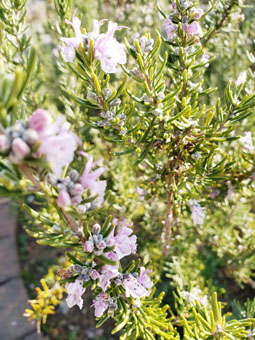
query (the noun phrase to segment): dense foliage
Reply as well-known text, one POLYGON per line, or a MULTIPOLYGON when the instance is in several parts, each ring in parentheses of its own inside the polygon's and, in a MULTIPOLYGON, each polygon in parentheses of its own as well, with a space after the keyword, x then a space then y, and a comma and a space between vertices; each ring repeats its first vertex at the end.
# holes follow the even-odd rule
POLYGON ((255 9, 252 1, 232 0, 190 1, 186 0, 166 1, 89 1, 61 0, 49 1, 3 0, 0 5, 0 128, 0 196, 13 198, 28 215, 25 229, 39 244, 65 249, 66 262, 50 268, 48 275, 41 280, 42 288, 37 288, 37 299, 30 301, 31 307, 25 315, 41 324, 53 313, 65 294, 68 307, 83 308, 83 295, 86 289, 91 291, 98 327, 111 317, 116 323, 112 333, 118 333, 121 339, 253 339, 255 335, 255 303, 248 287, 255 288, 254 273, 255 268, 254 243, 255 236, 254 209, 254 157, 253 132, 255 99, 254 88, 254 41, 255 9), (244 299, 234 301, 240 291, 244 299), (217 294, 224 303, 218 303, 217 294))

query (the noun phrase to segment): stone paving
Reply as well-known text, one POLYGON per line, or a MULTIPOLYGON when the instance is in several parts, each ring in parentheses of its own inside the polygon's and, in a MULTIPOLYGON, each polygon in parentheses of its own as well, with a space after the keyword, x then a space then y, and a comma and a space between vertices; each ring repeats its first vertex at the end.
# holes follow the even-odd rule
POLYGON ((15 213, 11 209, 10 203, 6 200, 1 200, 0 203, 0 340, 43 340, 43 336, 36 334, 36 327, 25 318, 23 316, 24 311, 28 306, 26 293, 20 274, 19 262, 17 253, 16 240, 16 218, 15 213))

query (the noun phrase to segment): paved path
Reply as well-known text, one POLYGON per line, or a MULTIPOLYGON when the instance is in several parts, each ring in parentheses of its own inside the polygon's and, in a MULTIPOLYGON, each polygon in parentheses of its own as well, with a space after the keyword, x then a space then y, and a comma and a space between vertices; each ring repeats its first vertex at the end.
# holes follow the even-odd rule
POLYGON ((19 262, 17 253, 16 240, 16 219, 15 212, 12 211, 10 205, 7 200, 1 200, 0 203, 0 340, 43 340, 42 336, 37 335, 35 326, 23 317, 24 309, 28 307, 26 293, 20 274, 19 262))

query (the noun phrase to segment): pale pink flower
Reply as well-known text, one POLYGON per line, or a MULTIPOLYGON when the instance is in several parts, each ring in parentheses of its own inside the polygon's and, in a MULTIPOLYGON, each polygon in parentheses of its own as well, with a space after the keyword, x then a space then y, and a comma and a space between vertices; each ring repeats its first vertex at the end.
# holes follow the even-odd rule
POLYGON ((81 23, 79 19, 75 16, 77 9, 76 9, 72 17, 72 22, 66 21, 68 23, 72 26, 76 37, 68 38, 60 38, 66 45, 62 50, 63 56, 66 61, 72 63, 75 57, 75 49, 78 49, 80 44, 84 42, 85 38, 94 40, 94 57, 101 61, 101 67, 105 73, 112 73, 116 72, 117 64, 126 64, 126 56, 124 46, 124 44, 120 44, 113 36, 116 31, 122 29, 115 23, 109 22, 108 29, 106 33, 100 35, 100 26, 106 21, 104 20, 100 21, 94 20, 94 26, 93 31, 85 35, 82 34, 80 28, 81 23))
POLYGON ((205 217, 204 211, 204 208, 200 206, 197 200, 193 199, 194 200, 189 200, 188 202, 190 206, 192 214, 191 213, 192 220, 193 218, 193 223, 196 225, 202 225, 205 217))
POLYGON ((233 198, 234 191, 234 187, 232 185, 230 181, 227 181, 226 183, 228 188, 227 195, 227 200, 232 200, 233 198))
MULTIPOLYGON (((102 267, 100 279, 99 286, 104 292, 110 286, 111 282, 111 280, 119 275, 119 270, 118 272, 119 266, 118 264, 114 266, 112 265, 106 265, 102 267)), ((104 255, 108 258, 114 261, 118 261, 118 257, 115 253, 111 252, 107 254, 104 255)))
POLYGON ((73 307, 74 305, 78 305, 80 309, 82 309, 83 303, 83 301, 82 296, 85 291, 85 288, 83 288, 82 283, 81 281, 77 280, 75 282, 66 284, 66 286, 65 287, 68 294, 68 296, 66 299, 67 304, 69 308, 73 307))
MULTIPOLYGON (((101 60, 101 66, 102 70, 106 73, 112 73, 116 72, 118 64, 126 64, 126 56, 125 51, 124 44, 120 44, 113 36, 116 31, 122 29, 117 24, 110 21, 108 25, 108 29, 106 33, 100 34, 94 43, 94 53, 95 59, 101 60)), ((98 30, 96 31, 99 32, 99 28, 94 26, 94 30, 98 30)))
POLYGON ((171 40, 174 36, 174 33, 177 29, 176 25, 168 18, 166 18, 163 23, 162 29, 166 32, 167 36, 167 38, 171 40))
POLYGON ((58 206, 61 208, 65 208, 69 206, 70 206, 71 202, 70 196, 66 190, 61 190, 59 193, 57 201, 58 206))
POLYGON ((81 183, 83 187, 89 189, 92 195, 93 196, 97 196, 96 201, 101 205, 103 204, 104 200, 104 195, 107 183, 105 180, 101 180, 97 181, 97 178, 104 172, 104 168, 103 167, 99 167, 99 168, 92 172, 91 171, 95 166, 99 164, 101 160, 96 162, 93 162, 93 157, 84 152, 80 152, 80 154, 84 156, 88 159, 83 173, 81 177, 81 183))
POLYGON ((117 235, 115 237, 114 235, 115 227, 112 232, 109 236, 109 239, 113 239, 115 246, 114 251, 117 255, 119 260, 122 258, 131 254, 135 254, 136 252, 137 246, 136 242, 138 238, 134 235, 130 236, 133 232, 133 230, 132 229, 128 227, 126 219, 124 219, 122 223, 122 227, 119 230, 117 235))
POLYGON ((39 157, 44 154, 47 160, 50 164, 51 168, 57 177, 62 177, 62 171, 63 167, 67 165, 73 161, 74 154, 78 141, 77 137, 72 132, 70 129, 70 124, 66 122, 65 117, 60 115, 55 122, 42 131, 39 135, 40 146, 38 152, 39 157))
POLYGON ((137 280, 137 279, 130 274, 128 277, 129 278, 124 279, 123 283, 122 284, 125 290, 126 296, 126 297, 130 297, 131 296, 136 299, 140 299, 142 297, 148 296, 149 293, 148 293, 147 289, 142 286, 137 280))
POLYGON ((77 11, 77 9, 76 9, 73 14, 72 18, 72 22, 66 20, 67 23, 71 25, 74 31, 75 35, 75 37, 69 38, 61 38, 61 39, 66 45, 66 46, 62 48, 63 58, 64 56, 65 61, 72 63, 73 63, 75 56, 75 49, 78 49, 81 42, 82 44, 83 40, 83 35, 81 32, 80 28, 81 22, 75 15, 77 11))
POLYGON ((146 196, 147 192, 143 189, 141 187, 137 186, 136 189, 137 192, 140 200, 143 201, 144 201, 144 196, 146 196))
POLYGON ((210 196, 212 199, 216 197, 220 194, 220 191, 216 189, 211 188, 210 196))
POLYGON ((248 132, 246 132, 244 136, 240 138, 240 141, 243 145, 244 150, 251 152, 254 152, 255 151, 252 139, 252 135, 250 131, 248 132))
POLYGON ((150 278, 148 274, 149 272, 150 274, 151 270, 147 270, 143 267, 140 267, 140 274, 138 278, 137 279, 138 283, 142 285, 143 287, 147 289, 151 289, 153 285, 153 283, 150 278))
POLYGON ((107 304, 108 296, 103 292, 102 292, 93 300, 93 304, 92 305, 95 309, 95 316, 97 317, 101 317, 105 311, 108 307, 108 302, 107 304))
POLYGON ((183 28, 187 32, 189 36, 193 37, 195 36, 200 37, 202 35, 202 31, 200 26, 197 21, 194 21, 190 24, 189 25, 185 24, 183 28))
POLYGON ((247 79, 247 73, 248 72, 244 71, 240 73, 237 80, 236 80, 235 84, 238 86, 240 86, 240 85, 245 83, 247 79))

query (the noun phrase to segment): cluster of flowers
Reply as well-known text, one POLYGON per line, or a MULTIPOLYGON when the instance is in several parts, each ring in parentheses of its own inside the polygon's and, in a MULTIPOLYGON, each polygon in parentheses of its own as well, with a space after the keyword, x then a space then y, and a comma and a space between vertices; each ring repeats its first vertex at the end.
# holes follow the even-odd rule
POLYGON ((85 252, 89 252, 92 253, 92 252, 96 255, 101 255, 106 247, 112 247, 114 244, 113 240, 110 238, 104 238, 102 234, 100 233, 101 229, 100 225, 99 224, 95 224, 92 229, 92 234, 89 238, 85 243, 84 248, 85 252))
POLYGON ((194 287, 189 291, 191 292, 186 291, 182 291, 181 293, 181 297, 189 304, 192 306, 195 306, 197 301, 203 306, 207 306, 209 302, 207 296, 203 294, 203 293, 200 288, 194 287))
POLYGON ((33 129, 31 129, 29 125, 23 121, 17 121, 15 125, 6 129, 5 134, 0 135, 0 149, 1 153, 9 153, 9 158, 13 163, 17 164, 21 162, 24 158, 30 154, 33 149, 35 150, 38 143, 39 137, 37 131, 33 129))
POLYGON ((114 37, 115 31, 119 30, 124 27, 120 27, 115 23, 109 22, 108 29, 106 33, 100 34, 100 28, 106 20, 102 20, 100 21, 94 20, 94 24, 93 31, 86 34, 83 34, 80 29, 81 22, 75 15, 77 10, 75 11, 72 18, 72 22, 67 21, 72 27, 76 36, 72 38, 62 38, 62 40, 66 45, 62 50, 63 56, 66 61, 72 63, 75 57, 75 50, 79 49, 80 43, 86 52, 89 48, 91 39, 93 41, 94 53, 94 57, 96 60, 100 60, 102 69, 106 73, 112 73, 116 72, 116 68, 118 64, 126 64, 126 56, 124 48, 124 44, 120 44, 114 37))
MULTIPOLYGON (((117 308, 117 298, 109 295, 109 288, 114 285, 122 288, 123 293, 118 296, 124 296, 128 298, 131 297, 135 300, 136 307, 140 305, 140 299, 149 295, 151 288, 153 284, 148 275, 149 271, 140 266, 139 272, 129 273, 122 273, 119 271, 120 267, 120 261, 123 257, 136 253, 136 236, 132 234, 132 230, 125 220, 122 222, 115 220, 113 229, 108 237, 104 238, 101 232, 101 228, 99 224, 95 224, 92 229, 92 234, 85 243, 84 248, 85 252, 92 253, 97 256, 102 254, 107 258, 116 262, 116 265, 105 265, 97 270, 92 268, 96 266, 93 262, 91 267, 86 267, 85 269, 77 268, 80 274, 73 283, 66 284, 66 289, 68 294, 67 301, 68 306, 71 307, 77 304, 82 309, 82 296, 85 291, 83 287, 83 283, 91 279, 93 280, 98 279, 98 285, 101 289, 101 291, 92 302, 95 309, 95 316, 100 318, 107 309, 110 314, 117 308), (111 248, 109 252, 104 250, 111 248), (119 226, 119 231, 115 231, 119 226)), ((69 271, 71 276, 73 271, 69 271)))
POLYGON ((60 116, 53 122, 50 113, 44 110, 38 109, 31 116, 27 122, 19 121, 13 126, 6 129, 0 137, 0 152, 8 155, 9 158, 12 163, 19 164, 23 162, 24 158, 29 156, 37 159, 44 155, 49 163, 55 175, 59 177, 61 176, 63 167, 68 164, 73 160, 74 153, 79 139, 71 132, 69 123, 67 123, 64 116, 60 116))
POLYGON ((95 200, 93 202, 93 206, 101 206, 104 200, 105 189, 107 184, 105 180, 97 180, 100 175, 104 172, 104 168, 100 167, 95 170, 91 172, 94 167, 100 164, 102 160, 96 161, 98 162, 93 162, 93 157, 81 151, 79 153, 84 156, 88 159, 84 170, 81 176, 79 174, 75 169, 71 171, 68 177, 64 178, 58 177, 52 174, 49 176, 49 180, 50 184, 57 188, 58 192, 58 196, 57 203, 60 208, 65 208, 71 205, 77 206, 78 212, 83 213, 92 208, 92 203, 81 204, 83 194, 85 189, 89 189, 92 196, 95 196, 95 200))
POLYGON ((59 191, 57 202, 58 206, 62 208, 65 208, 71 205, 75 205, 79 204, 82 200, 82 195, 84 191, 84 190, 83 186, 79 183, 78 182, 79 178, 79 174, 76 170, 72 170, 69 175, 69 176, 63 179, 64 178, 57 178, 56 176, 52 175, 49 176, 49 182, 52 186, 56 187, 59 191))
MULTIPOLYGON (((80 142, 78 138, 70 129, 70 124, 66 121, 65 117, 61 114, 54 122, 50 113, 41 109, 37 109, 27 121, 17 121, 14 126, 8 127, 0 136, 0 153, 6 155, 13 164, 21 164, 26 158, 30 157, 34 159, 45 157, 51 168, 52 172, 49 176, 49 183, 58 189, 58 197, 57 202, 59 207, 65 208, 71 205, 77 205, 81 203, 84 190, 88 189, 93 197, 95 195, 94 205, 102 205, 107 181, 97 180, 100 175, 104 172, 104 168, 100 167, 93 171, 91 170, 96 166, 101 164, 102 160, 93 163, 93 157, 83 152, 79 153, 88 159, 84 170, 81 177, 75 169, 70 172, 69 177, 62 178, 62 169, 73 161, 75 149, 80 142)), ((86 205, 79 205, 79 211, 83 213, 92 205, 90 203, 86 205)))
MULTIPOLYGON (((196 20, 200 19, 202 13, 201 10, 196 10, 194 13, 194 9, 191 9, 191 13, 190 13, 194 19, 189 25, 188 22, 188 17, 186 16, 185 15, 182 19, 182 28, 187 34, 189 38, 197 37, 196 42, 198 43, 200 42, 200 38, 202 35, 202 30, 200 26, 196 20)), ((164 20, 162 30, 163 28, 163 31, 166 35, 168 40, 171 41, 175 40, 177 38, 178 28, 177 24, 174 23, 174 18, 179 18, 180 14, 177 7, 175 2, 173 2, 172 5, 174 11, 173 15, 169 15, 169 17, 164 20)), ((180 1, 181 7, 185 10, 192 6, 192 2, 191 4, 190 1, 180 1)))

